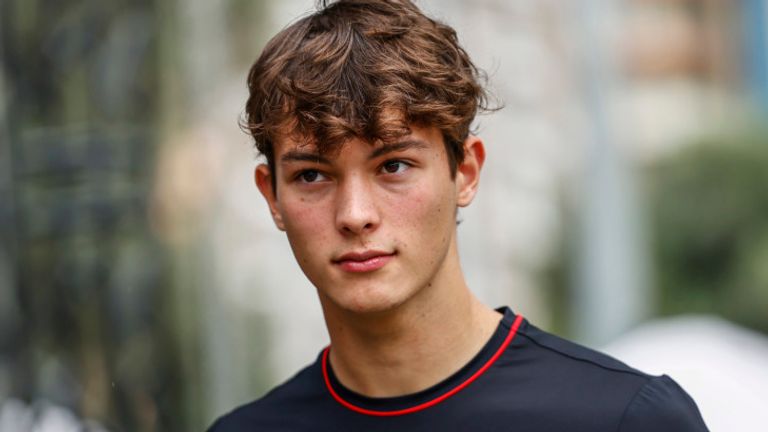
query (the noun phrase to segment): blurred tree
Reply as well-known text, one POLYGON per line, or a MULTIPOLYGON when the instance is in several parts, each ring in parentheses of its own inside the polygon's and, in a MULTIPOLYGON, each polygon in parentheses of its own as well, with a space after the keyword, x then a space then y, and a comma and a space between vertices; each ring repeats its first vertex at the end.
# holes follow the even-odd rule
POLYGON ((679 153, 661 161, 651 168, 649 175, 654 228, 655 265, 661 313, 668 314, 687 312, 713 313, 768 333, 768 215, 768 137, 764 130, 736 136, 713 138, 687 147, 679 153))

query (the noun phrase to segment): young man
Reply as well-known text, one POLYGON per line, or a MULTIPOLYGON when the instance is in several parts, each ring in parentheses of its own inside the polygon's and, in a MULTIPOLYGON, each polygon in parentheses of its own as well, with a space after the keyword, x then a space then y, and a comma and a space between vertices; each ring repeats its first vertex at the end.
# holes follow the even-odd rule
POLYGON ((671 378, 648 376, 609 357, 549 335, 506 308, 494 310, 482 304, 467 287, 460 266, 456 242, 457 208, 469 205, 476 193, 485 155, 483 142, 468 131, 478 109, 484 109, 485 92, 478 82, 479 73, 458 43, 454 30, 425 16, 408 0, 339 0, 296 22, 272 38, 250 71, 246 123, 267 163, 256 168, 255 182, 268 203, 276 226, 285 232, 300 267, 317 289, 331 341, 312 364, 262 398, 220 418, 211 428, 212 432, 271 431, 413 431, 703 431, 707 430, 692 399, 671 378))

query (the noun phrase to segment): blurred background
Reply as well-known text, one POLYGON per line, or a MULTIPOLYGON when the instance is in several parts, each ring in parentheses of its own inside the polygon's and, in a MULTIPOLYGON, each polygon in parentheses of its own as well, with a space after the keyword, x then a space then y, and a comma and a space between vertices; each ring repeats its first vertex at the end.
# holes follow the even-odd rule
MULTIPOLYGON (((313 360, 328 340, 313 287, 304 279, 281 232, 275 230, 251 177, 258 159, 247 136, 237 127, 247 94, 244 77, 270 35, 313 7, 313 0, 1 0, 0 13, 0 431, 201 431, 223 412, 257 397, 313 360)), ((693 395, 712 430, 761 430, 768 422, 768 147, 768 0, 669 0, 423 0, 418 2, 428 13, 454 26, 471 57, 489 73, 492 90, 505 104, 504 110, 476 120, 489 155, 478 198, 461 213, 460 248, 470 286, 490 306, 510 305, 540 327, 606 351, 649 373, 669 373, 693 395)))

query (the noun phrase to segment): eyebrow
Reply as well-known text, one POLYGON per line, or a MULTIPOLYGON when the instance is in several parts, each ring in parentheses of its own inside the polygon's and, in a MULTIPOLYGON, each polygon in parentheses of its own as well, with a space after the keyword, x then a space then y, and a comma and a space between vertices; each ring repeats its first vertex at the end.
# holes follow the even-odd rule
POLYGON ((309 152, 296 150, 292 150, 285 153, 281 158, 281 162, 285 163, 288 162, 301 161, 319 163, 327 165, 331 164, 329 160, 316 152, 309 152))
POLYGON ((384 144, 376 148, 368 157, 369 160, 377 158, 383 155, 387 154, 412 148, 426 148, 428 147, 427 143, 421 140, 417 139, 406 139, 394 143, 388 144, 384 144))
MULTIPOLYGON (((427 143, 422 140, 416 139, 406 139, 394 143, 384 144, 374 149, 368 157, 369 160, 375 159, 383 155, 412 148, 424 148, 428 147, 427 143)), ((310 162, 331 165, 329 160, 316 152, 312 152, 296 150, 292 150, 285 153, 281 158, 281 162, 285 163, 294 162, 310 162)))

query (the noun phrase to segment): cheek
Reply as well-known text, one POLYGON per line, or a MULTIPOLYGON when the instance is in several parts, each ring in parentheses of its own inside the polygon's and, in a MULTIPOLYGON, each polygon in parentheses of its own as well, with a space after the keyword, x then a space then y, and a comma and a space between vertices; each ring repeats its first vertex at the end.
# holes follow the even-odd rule
POLYGON ((393 209, 392 217, 398 227, 404 231, 411 231, 411 238, 431 238, 438 241, 445 235, 434 235, 435 233, 444 231, 447 227, 452 229, 454 224, 455 202, 448 189, 439 187, 434 183, 420 185, 413 188, 406 194, 393 197, 393 205, 389 208, 393 209))
POLYGON ((281 213, 285 226, 288 239, 297 255, 304 255, 308 250, 308 246, 315 244, 323 244, 327 239, 327 222, 325 216, 326 212, 322 208, 316 204, 312 204, 299 200, 294 201, 286 201, 283 205, 281 213))

